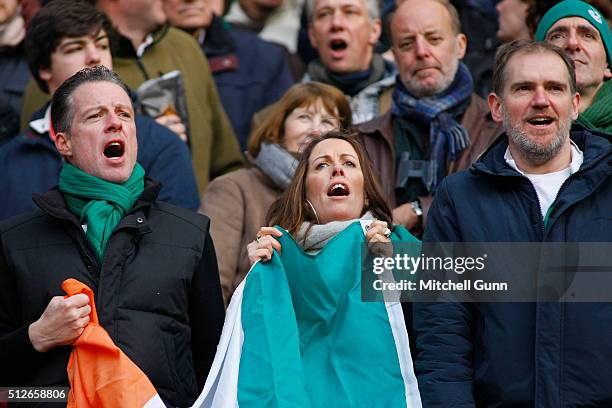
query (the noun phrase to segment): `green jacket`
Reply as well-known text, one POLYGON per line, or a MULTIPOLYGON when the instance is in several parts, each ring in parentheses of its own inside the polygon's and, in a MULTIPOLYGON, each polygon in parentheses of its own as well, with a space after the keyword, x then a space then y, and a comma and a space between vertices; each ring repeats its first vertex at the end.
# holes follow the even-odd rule
MULTIPOLYGON (((204 191, 209 180, 213 178, 242 166, 243 161, 235 135, 221 103, 211 75, 208 63, 195 40, 187 34, 175 28, 165 26, 153 33, 154 42, 146 48, 143 54, 139 59, 130 41, 126 38, 121 38, 113 56, 113 69, 129 87, 134 89, 148 79, 160 76, 174 70, 180 70, 183 74, 189 117, 192 159, 195 174, 200 194, 204 191)), ((26 90, 23 105, 21 127, 26 130, 31 115, 47 101, 48 97, 31 81, 26 90)))

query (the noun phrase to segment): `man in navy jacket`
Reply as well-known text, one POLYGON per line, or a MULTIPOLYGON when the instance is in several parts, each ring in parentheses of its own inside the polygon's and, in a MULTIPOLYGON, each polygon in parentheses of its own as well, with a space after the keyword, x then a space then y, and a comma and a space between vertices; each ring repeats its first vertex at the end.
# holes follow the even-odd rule
MULTIPOLYGON (((580 97, 576 90, 574 66, 561 49, 545 43, 515 42, 504 46, 498 52, 494 74, 494 92, 488 97, 493 119, 504 124, 505 132, 470 169, 446 178, 441 184, 430 211, 424 237, 424 242, 612 242, 612 147, 605 135, 570 126, 577 116, 580 97)), ((414 307, 417 353, 415 363, 423 405, 429 407, 576 407, 580 406, 609 407, 612 403, 612 351, 609 340, 612 335, 612 303, 584 303, 541 302, 537 303, 416 303, 414 307)))

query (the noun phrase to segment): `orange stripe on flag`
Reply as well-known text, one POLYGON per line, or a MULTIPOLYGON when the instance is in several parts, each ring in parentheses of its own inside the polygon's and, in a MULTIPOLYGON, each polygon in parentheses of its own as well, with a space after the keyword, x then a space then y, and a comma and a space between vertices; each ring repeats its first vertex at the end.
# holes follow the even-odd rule
POLYGON ((80 336, 75 340, 67 369, 71 388, 68 397, 68 408, 99 407, 142 407, 149 403, 148 407, 165 407, 155 389, 147 377, 133 361, 116 346, 104 328, 99 325, 94 299, 93 292, 88 286, 74 279, 67 279, 62 284, 62 289, 70 296, 82 293, 88 296, 91 308, 90 321, 80 336))

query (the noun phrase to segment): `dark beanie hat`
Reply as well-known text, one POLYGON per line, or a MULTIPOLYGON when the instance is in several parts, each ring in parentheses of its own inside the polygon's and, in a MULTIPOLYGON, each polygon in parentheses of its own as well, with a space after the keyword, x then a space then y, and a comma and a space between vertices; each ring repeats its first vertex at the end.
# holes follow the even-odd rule
POLYGON ((564 0, 553 7, 544 15, 538 25, 535 37, 536 41, 543 41, 550 27, 555 24, 558 20, 568 17, 580 17, 585 19, 598 30, 602 39, 607 55, 608 65, 612 70, 612 34, 606 20, 600 12, 593 6, 579 0, 564 0))

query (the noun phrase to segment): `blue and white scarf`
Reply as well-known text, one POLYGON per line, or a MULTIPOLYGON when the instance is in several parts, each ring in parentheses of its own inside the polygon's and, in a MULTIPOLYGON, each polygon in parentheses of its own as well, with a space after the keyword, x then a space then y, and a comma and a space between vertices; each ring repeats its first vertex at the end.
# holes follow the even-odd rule
POLYGON ((432 192, 445 175, 447 162, 457 160, 462 151, 470 145, 469 135, 465 128, 455 120, 453 110, 470 99, 473 89, 473 80, 468 68, 461 62, 454 79, 450 86, 442 93, 428 97, 416 98, 410 94, 398 76, 393 94, 391 111, 394 116, 430 124, 430 134, 431 158, 435 163, 435 169, 432 186, 428 186, 432 192))

